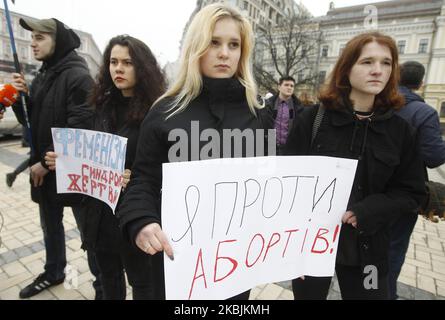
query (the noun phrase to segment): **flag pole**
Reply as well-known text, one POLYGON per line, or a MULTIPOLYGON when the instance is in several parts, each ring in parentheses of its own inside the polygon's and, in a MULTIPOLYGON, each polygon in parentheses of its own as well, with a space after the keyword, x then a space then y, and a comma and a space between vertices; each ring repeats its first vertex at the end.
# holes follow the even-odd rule
MULTIPOLYGON (((14 60, 15 71, 21 75, 21 68, 16 48, 15 40, 12 27, 11 18, 8 6, 7 0, 4 0, 5 12, 6 19, 8 27, 11 46, 12 51, 14 60)), ((26 96, 24 92, 20 91, 20 94, 25 122, 26 129, 28 140, 30 147, 31 151, 31 155, 33 155, 34 151, 31 134, 31 128, 29 118, 27 105, 26 100, 26 96)), ((16 0, 11 0, 14 5, 16 0)))

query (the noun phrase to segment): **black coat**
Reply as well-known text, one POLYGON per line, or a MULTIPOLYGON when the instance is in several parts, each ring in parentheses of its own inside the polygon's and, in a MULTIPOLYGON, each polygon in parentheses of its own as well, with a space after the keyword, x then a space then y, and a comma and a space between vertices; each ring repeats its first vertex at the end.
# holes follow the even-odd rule
MULTIPOLYGON (((47 169, 44 159, 46 152, 54 150, 51 132, 51 128, 62 127, 89 129, 92 127, 93 111, 87 106, 86 99, 94 83, 85 61, 73 50, 81 45, 79 38, 70 30, 65 28, 61 23, 57 21, 56 49, 51 59, 45 62, 32 83, 30 93, 27 101, 29 118, 32 132, 32 143, 34 150, 30 160, 30 166, 39 162, 47 169)), ((54 200, 65 205, 75 205, 79 198, 66 195, 57 195, 55 172, 51 171, 45 176, 43 186, 35 188, 31 185, 31 192, 32 200, 38 203, 47 199, 54 200)), ((20 123, 25 126, 25 121, 21 104, 17 103, 13 108, 20 123)))
POLYGON ((319 130, 311 147, 312 128, 318 106, 305 110, 298 118, 289 138, 286 153, 294 155, 319 155, 355 159, 359 161, 350 199, 347 209, 355 213, 358 224, 357 230, 350 225, 343 225, 336 262, 343 265, 374 265, 386 270, 388 258, 389 238, 389 227, 399 216, 417 210, 425 194, 422 163, 412 128, 391 110, 377 111, 370 119, 359 121, 349 106, 338 110, 326 110, 319 130))
MULTIPOLYGON (((85 196, 82 202, 82 211, 79 224, 82 230, 83 240, 82 247, 88 250, 118 252, 123 246, 123 239, 119 227, 118 220, 108 205, 97 199, 87 196, 85 196)), ((125 100, 117 112, 121 125, 117 128, 113 122, 109 108, 105 107, 100 111, 96 112, 94 128, 95 131, 105 132, 114 134, 128 138, 126 154, 125 168, 130 169, 135 158, 136 148, 139 135, 139 130, 140 126, 137 124, 130 124, 124 120, 128 111, 128 99, 125 100)), ((122 194, 117 206, 117 209, 121 202, 122 194)))
MULTIPOLYGON (((187 132, 189 147, 191 142, 191 121, 199 121, 199 133, 206 129, 212 128, 218 130, 221 134, 223 129, 263 129, 261 111, 257 112, 258 116, 253 115, 248 107, 244 88, 236 79, 204 79, 204 84, 202 92, 195 100, 190 103, 186 110, 167 119, 171 103, 168 99, 159 102, 151 110, 142 125, 136 158, 132 171, 132 178, 128 187, 122 203, 117 213, 124 233, 133 244, 140 229, 150 223, 161 223, 161 202, 162 164, 169 162, 168 156, 169 150, 176 142, 168 141, 168 136, 171 131, 178 128, 183 129, 187 132)), ((192 160, 190 151, 186 160, 192 160)), ((203 147, 206 143, 200 143, 199 150, 203 147)))

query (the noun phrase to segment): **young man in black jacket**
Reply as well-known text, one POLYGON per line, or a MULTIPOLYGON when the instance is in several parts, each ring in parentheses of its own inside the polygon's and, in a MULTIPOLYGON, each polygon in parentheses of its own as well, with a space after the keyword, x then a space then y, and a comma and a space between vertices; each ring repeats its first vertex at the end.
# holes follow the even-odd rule
POLYGON ((298 114, 303 110, 303 106, 294 93, 295 85, 295 79, 290 76, 280 78, 278 89, 279 93, 266 100, 266 106, 268 113, 272 116, 274 124, 273 126, 276 130, 277 155, 282 155, 287 141, 287 138, 292 129, 294 120, 297 114, 298 114))
MULTIPOLYGON (((20 19, 20 24, 23 28, 32 32, 32 41, 31 46, 36 60, 44 62, 29 91, 23 75, 19 74, 13 74, 13 85, 20 91, 27 95, 28 112, 31 129, 31 136, 32 150, 29 164, 31 173, 31 196, 33 201, 39 204, 39 210, 44 239, 46 254, 45 272, 41 274, 29 285, 20 291, 20 298, 29 298, 52 286, 63 282, 65 278, 64 270, 66 265, 65 237, 63 223, 63 210, 65 206, 71 206, 76 220, 79 219, 77 207, 80 203, 78 197, 68 197, 57 194, 55 173, 49 171, 44 159, 46 152, 54 149, 52 141, 51 127, 67 127, 88 129, 92 127, 93 112, 87 107, 86 98, 93 85, 93 81, 86 63, 75 51, 80 45, 80 39, 74 32, 56 19, 35 20, 31 19, 20 19)), ((13 108, 19 121, 25 125, 22 105, 18 103, 13 108)), ((99 273, 95 264, 94 257, 88 256, 91 272, 97 277, 99 273)), ((101 288, 96 281, 97 289, 101 288)), ((95 293, 100 296, 100 290, 95 293)))

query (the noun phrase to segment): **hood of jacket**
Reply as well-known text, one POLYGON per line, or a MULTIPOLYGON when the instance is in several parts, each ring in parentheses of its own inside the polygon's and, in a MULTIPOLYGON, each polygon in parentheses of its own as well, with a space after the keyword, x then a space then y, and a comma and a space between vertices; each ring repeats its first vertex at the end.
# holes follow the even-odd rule
POLYGON ((61 73, 67 69, 76 68, 80 68, 86 70, 89 74, 89 69, 85 59, 78 55, 75 51, 70 51, 66 56, 59 60, 56 64, 51 66, 45 65, 44 64, 40 70, 40 72, 49 71, 55 76, 61 73))
POLYGON ((76 49, 80 47, 81 42, 79 37, 73 30, 66 27, 63 23, 56 19, 53 19, 56 21, 57 29, 55 44, 55 50, 52 56, 48 60, 44 61, 42 68, 44 69, 48 69, 56 65, 70 53, 76 49))

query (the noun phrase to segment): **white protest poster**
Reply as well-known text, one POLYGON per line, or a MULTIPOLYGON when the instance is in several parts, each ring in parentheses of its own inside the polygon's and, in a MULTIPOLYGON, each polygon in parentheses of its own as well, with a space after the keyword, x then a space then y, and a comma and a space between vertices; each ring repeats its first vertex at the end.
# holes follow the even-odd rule
POLYGON ((225 159, 163 164, 162 219, 163 228, 174 250, 174 262, 165 256, 165 272, 166 298, 174 300, 201 299, 208 300, 229 298, 261 284, 284 281, 303 276, 333 276, 342 217, 346 210, 358 161, 346 159, 322 157, 264 157, 243 159, 225 159))
POLYGON ((125 138, 107 133, 79 129, 57 128, 52 128, 52 133, 55 152, 57 155, 56 163, 57 189, 58 193, 78 193, 88 195, 104 202, 111 207, 114 213, 121 191, 122 175, 125 169, 125 163, 127 143, 127 138, 125 138))

